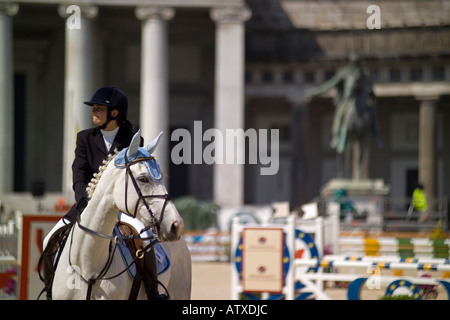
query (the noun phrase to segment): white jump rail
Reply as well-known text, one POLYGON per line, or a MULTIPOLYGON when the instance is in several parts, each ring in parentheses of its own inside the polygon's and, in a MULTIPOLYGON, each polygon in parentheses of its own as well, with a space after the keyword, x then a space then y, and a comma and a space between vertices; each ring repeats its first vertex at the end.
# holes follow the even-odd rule
POLYGON ((413 262, 391 261, 393 262, 375 260, 371 261, 367 260, 351 260, 335 259, 331 259, 327 256, 324 256, 320 262, 316 259, 295 259, 295 266, 298 267, 303 266, 312 267, 319 266, 323 268, 326 267, 349 267, 362 268, 377 267, 381 269, 400 270, 413 270, 436 271, 442 271, 446 272, 450 271, 450 264, 446 263, 427 263, 413 262))
POLYGON ((402 276, 401 277, 395 276, 370 276, 358 274, 318 273, 302 273, 296 272, 295 280, 301 282, 304 286, 301 292, 312 292, 317 300, 332 300, 321 287, 316 283, 319 281, 342 281, 350 283, 356 282, 360 279, 360 287, 365 282, 371 279, 376 279, 376 286, 372 281, 370 289, 376 288, 381 289, 381 286, 390 286, 396 281, 407 281, 415 285, 430 285, 434 286, 443 285, 446 290, 448 295, 450 295, 448 286, 446 279, 416 277, 402 276))
POLYGON ((426 258, 418 257, 420 258, 410 257, 404 258, 392 256, 356 256, 334 255, 325 255, 328 260, 338 261, 336 260, 360 261, 368 261, 375 262, 373 261, 388 262, 395 262, 414 263, 437 264, 450 264, 450 259, 438 258, 426 258))
POLYGON ((339 238, 339 254, 350 254, 355 255, 359 254, 372 255, 408 255, 418 257, 434 257, 438 258, 443 257, 449 257, 450 247, 450 239, 436 240, 425 238, 405 238, 383 237, 355 237, 348 236, 339 238))

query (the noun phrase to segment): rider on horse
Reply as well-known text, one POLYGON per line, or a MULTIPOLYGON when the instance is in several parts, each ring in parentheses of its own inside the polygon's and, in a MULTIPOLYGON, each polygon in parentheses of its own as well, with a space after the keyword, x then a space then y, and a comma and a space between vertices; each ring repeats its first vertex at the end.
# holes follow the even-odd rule
MULTIPOLYGON (((119 151, 129 146, 134 134, 131 122, 127 120, 128 104, 126 96, 121 90, 115 87, 104 87, 97 90, 89 101, 85 101, 84 104, 91 106, 93 121, 96 127, 80 131, 77 136, 75 154, 75 158, 72 165, 73 177, 73 187, 75 194, 76 203, 62 219, 57 223, 44 240, 44 248, 53 246, 56 243, 49 243, 50 238, 55 239, 53 242, 57 242, 59 237, 57 235, 65 230, 74 223, 78 215, 81 215, 88 202, 88 197, 86 189, 92 178, 108 155, 114 153, 116 149, 119 151)), ((145 253, 144 258, 146 269, 152 277, 157 277, 156 270, 156 262, 154 252, 150 251, 145 253)), ((151 299, 159 296, 156 282, 154 282, 154 286, 148 290, 148 297, 151 299)), ((141 147, 143 144, 143 139, 141 138, 141 147)))

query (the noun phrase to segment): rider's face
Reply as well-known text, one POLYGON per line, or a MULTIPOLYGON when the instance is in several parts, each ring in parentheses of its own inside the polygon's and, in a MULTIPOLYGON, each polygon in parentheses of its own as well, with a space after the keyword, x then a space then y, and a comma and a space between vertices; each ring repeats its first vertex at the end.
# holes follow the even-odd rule
POLYGON ((101 126, 106 122, 107 118, 107 106, 100 105, 94 104, 92 108, 93 123, 98 126, 101 126))

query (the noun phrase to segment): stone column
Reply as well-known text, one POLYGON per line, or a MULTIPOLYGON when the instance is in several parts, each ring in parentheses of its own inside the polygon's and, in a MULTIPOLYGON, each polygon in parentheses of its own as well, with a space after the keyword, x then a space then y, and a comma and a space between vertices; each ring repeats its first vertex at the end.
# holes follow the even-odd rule
POLYGON ((308 186, 307 167, 305 151, 305 141, 308 112, 307 105, 310 102, 306 99, 292 101, 291 118, 291 160, 292 158, 291 167, 291 194, 290 201, 291 211, 297 208, 308 201, 308 186))
POLYGON ((437 108, 436 108, 438 97, 432 96, 434 97, 416 97, 420 101, 419 122, 419 159, 418 178, 419 182, 423 184, 425 194, 427 197, 429 207, 435 199, 437 194, 436 190, 437 186, 437 163, 436 148, 437 140, 436 142, 437 122, 437 108))
POLYGON ((0 195, 13 191, 13 181, 14 135, 14 103, 13 99, 14 91, 13 86, 14 80, 13 76, 14 72, 13 65, 13 44, 12 17, 19 11, 19 4, 0 4, 0 115, 0 172, 0 195))
POLYGON ((168 46, 167 21, 173 18, 175 11, 171 8, 154 6, 136 7, 135 13, 136 17, 142 21, 141 60, 140 112, 140 126, 141 134, 144 139, 146 144, 153 140, 162 130, 164 133, 159 143, 154 155, 158 160, 163 171, 167 174, 169 169, 169 121, 168 117, 169 113, 168 92, 168 46))
MULTIPOLYGON (((252 12, 246 7, 231 7, 227 8, 212 8, 209 15, 216 23, 216 42, 215 47, 216 51, 215 74, 215 97, 214 120, 215 126, 225 137, 226 129, 244 129, 244 66, 245 62, 244 51, 244 43, 245 29, 244 22, 250 18, 252 12)), ((241 206, 244 202, 244 164, 232 164, 215 164, 214 169, 213 196, 216 203, 223 207, 241 206)))
POLYGON ((73 201, 74 197, 72 187, 72 172, 71 168, 74 157, 74 152, 76 145, 76 136, 79 131, 93 126, 92 119, 89 107, 83 104, 83 101, 89 100, 95 90, 95 78, 97 74, 95 66, 94 55, 96 43, 94 39, 94 28, 92 19, 96 18, 98 11, 98 7, 94 6, 72 6, 62 5, 58 7, 58 12, 62 18, 66 18, 65 41, 65 86, 64 109, 64 144, 63 167, 63 192, 68 202, 73 201))

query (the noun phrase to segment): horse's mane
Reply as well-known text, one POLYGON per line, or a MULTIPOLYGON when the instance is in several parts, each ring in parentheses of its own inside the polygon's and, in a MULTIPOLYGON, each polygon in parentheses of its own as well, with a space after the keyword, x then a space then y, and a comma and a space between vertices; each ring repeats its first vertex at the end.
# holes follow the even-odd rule
POLYGON ((119 151, 115 148, 114 153, 108 155, 108 157, 104 160, 103 161, 102 165, 98 168, 98 173, 94 173, 93 177, 92 177, 91 181, 86 189, 87 194, 89 199, 91 199, 100 179, 102 176, 109 163, 118 155, 119 151))

